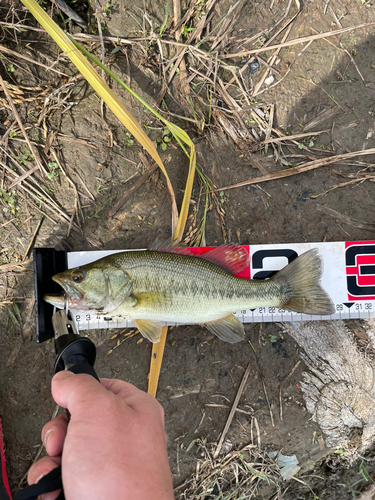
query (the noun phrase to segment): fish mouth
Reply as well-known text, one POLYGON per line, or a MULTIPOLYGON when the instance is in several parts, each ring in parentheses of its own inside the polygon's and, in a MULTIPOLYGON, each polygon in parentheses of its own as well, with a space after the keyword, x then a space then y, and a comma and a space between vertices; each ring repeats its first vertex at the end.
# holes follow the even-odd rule
MULTIPOLYGON (((71 283, 67 283, 62 279, 57 276, 53 276, 52 279, 54 281, 59 285, 60 285, 64 292, 63 294, 48 294, 47 298, 48 297, 56 298, 56 295, 62 296, 64 301, 64 309, 68 304, 68 307, 76 306, 80 306, 84 299, 84 294, 77 288, 71 283)), ((61 304, 60 299, 56 300, 61 304)))
POLYGON ((67 302, 65 292, 64 294, 54 293, 50 293, 52 294, 47 294, 43 296, 43 300, 59 309, 64 309, 66 308, 66 304, 67 302))
POLYGON ((68 284, 63 280, 62 279, 57 277, 58 276, 53 276, 52 278, 55 282, 61 286, 65 293, 65 294, 69 295, 71 294, 75 296, 80 299, 84 298, 83 297, 83 293, 77 288, 72 284, 68 284))

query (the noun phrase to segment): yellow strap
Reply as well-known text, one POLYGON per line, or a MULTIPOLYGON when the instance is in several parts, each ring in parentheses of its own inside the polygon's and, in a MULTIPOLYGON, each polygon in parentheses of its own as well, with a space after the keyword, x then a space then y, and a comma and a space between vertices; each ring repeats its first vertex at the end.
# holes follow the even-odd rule
POLYGON ((159 343, 154 343, 152 347, 152 354, 151 358, 149 378, 148 385, 148 393, 155 397, 156 395, 159 378, 163 356, 168 329, 167 325, 162 328, 162 334, 159 343))

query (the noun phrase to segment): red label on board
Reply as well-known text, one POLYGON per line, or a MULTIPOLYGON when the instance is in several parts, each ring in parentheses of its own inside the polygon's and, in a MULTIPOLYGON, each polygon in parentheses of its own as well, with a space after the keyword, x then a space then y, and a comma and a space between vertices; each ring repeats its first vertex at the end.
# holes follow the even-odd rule
POLYGON ((348 297, 349 300, 375 300, 375 241, 358 241, 354 242, 345 242, 345 257, 346 273, 348 297))

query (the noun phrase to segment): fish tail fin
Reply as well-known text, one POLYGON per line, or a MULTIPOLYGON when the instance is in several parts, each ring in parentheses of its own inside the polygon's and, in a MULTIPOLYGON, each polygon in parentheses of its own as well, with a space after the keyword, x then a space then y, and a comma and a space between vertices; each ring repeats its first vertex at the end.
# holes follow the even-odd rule
POLYGON ((282 297, 281 302, 283 308, 301 313, 316 315, 330 315, 334 313, 335 309, 332 301, 320 284, 323 268, 322 260, 317 249, 311 249, 301 255, 280 271, 274 276, 273 280, 281 286, 281 293, 282 297))

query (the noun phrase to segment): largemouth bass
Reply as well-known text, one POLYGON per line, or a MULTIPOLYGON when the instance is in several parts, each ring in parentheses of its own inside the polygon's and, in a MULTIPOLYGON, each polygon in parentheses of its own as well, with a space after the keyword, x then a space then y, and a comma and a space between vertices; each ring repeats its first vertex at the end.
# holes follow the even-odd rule
MULTIPOLYGON (((331 315, 334 311, 333 303, 321 286, 322 262, 317 249, 308 250, 276 274, 273 278, 263 281, 243 279, 233 276, 248 265, 249 256, 243 248, 237 245, 225 245, 213 249, 201 256, 186 255, 186 250, 154 251, 131 251, 114 254, 86 265, 57 274, 53 278, 64 290, 69 309, 93 310, 99 313, 132 320, 143 336, 153 342, 159 342, 163 321, 184 324, 201 324, 224 341, 235 343, 245 338, 243 324, 233 315, 232 311, 268 306, 315 315, 331 315)), ((64 307, 64 297, 48 295, 43 298, 57 307, 64 307)))

